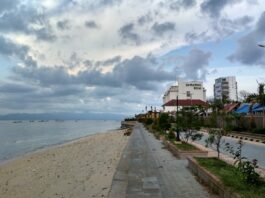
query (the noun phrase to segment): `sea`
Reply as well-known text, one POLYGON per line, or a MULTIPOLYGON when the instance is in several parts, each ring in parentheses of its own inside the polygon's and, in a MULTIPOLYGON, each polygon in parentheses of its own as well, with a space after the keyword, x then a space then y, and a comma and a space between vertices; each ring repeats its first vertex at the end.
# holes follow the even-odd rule
POLYGON ((45 120, 36 121, 30 120, 32 121, 0 121, 0 163, 13 158, 51 146, 61 144, 77 139, 93 134, 101 133, 111 131, 120 128, 122 122, 118 121, 81 120, 77 120, 67 121, 59 120, 43 121, 45 120))

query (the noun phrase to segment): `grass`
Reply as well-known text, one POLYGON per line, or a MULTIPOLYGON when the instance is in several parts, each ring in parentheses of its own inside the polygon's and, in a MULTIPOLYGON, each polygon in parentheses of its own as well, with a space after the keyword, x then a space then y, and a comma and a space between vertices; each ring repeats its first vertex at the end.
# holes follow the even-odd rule
POLYGON ((173 144, 180 150, 187 151, 191 151, 196 150, 196 151, 199 149, 194 146, 190 144, 184 143, 180 143, 182 144, 173 144))
POLYGON ((230 188, 235 192, 236 192, 243 198, 264 198, 265 196, 265 182, 263 182, 258 186, 247 184, 240 179, 239 174, 236 168, 231 165, 230 165, 223 161, 216 158, 195 158, 199 164, 218 177, 222 182, 225 186, 230 188))

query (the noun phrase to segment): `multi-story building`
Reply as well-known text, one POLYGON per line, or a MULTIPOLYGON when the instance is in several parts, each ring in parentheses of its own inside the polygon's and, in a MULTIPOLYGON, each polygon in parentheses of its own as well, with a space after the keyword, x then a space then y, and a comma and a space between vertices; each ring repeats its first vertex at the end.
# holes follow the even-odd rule
POLYGON ((183 108, 181 107, 183 106, 204 105, 206 101, 206 90, 203 86, 203 82, 197 81, 190 81, 188 82, 180 81, 175 85, 170 87, 165 93, 163 97, 163 106, 164 112, 167 112, 176 111, 177 105, 177 101, 178 103, 179 108, 183 108))
POLYGON ((217 99, 221 99, 219 100, 225 99, 233 101, 238 101, 237 85, 236 78, 233 76, 229 76, 227 77, 223 77, 216 79, 215 78, 214 91, 214 98, 217 99))

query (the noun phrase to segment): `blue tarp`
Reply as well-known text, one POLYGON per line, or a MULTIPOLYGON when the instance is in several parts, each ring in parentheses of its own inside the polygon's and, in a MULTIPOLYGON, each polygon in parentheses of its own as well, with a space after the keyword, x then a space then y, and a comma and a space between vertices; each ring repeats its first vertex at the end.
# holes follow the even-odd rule
POLYGON ((246 103, 242 103, 244 104, 241 104, 239 108, 234 112, 238 113, 248 113, 249 112, 250 104, 246 103))
MULTIPOLYGON (((252 104, 244 103, 242 104, 241 104, 239 108, 234 112, 236 113, 240 113, 238 114, 245 113, 249 113, 251 105, 252 104)), ((258 103, 254 103, 256 104, 253 104, 252 108, 252 112, 259 112, 263 111, 263 107, 265 110, 265 106, 258 103)))
POLYGON ((265 106, 260 105, 251 111, 256 112, 263 112, 261 111, 265 110, 265 106))

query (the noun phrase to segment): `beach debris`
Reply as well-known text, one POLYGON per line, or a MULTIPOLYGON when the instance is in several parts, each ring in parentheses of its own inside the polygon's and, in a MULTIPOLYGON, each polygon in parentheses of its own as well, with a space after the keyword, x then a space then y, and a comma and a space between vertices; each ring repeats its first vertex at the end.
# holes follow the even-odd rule
POLYGON ((124 133, 124 136, 130 136, 132 132, 132 129, 130 128, 128 129, 126 129, 124 133))

